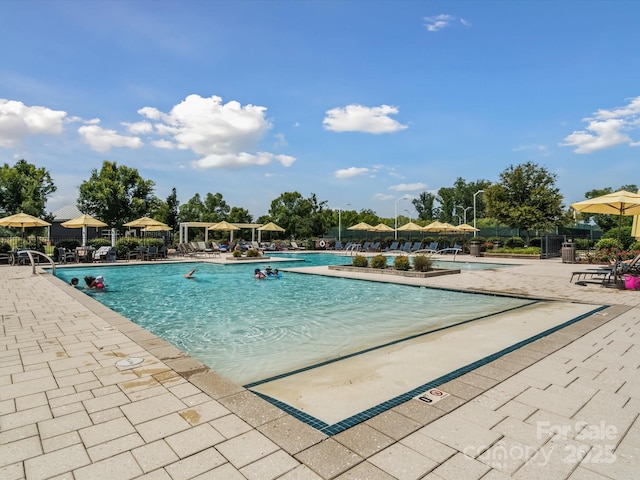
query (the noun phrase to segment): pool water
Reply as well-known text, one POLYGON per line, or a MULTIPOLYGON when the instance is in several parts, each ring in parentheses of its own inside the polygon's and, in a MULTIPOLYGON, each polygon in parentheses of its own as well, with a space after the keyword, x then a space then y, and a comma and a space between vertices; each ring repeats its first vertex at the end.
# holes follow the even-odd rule
MULTIPOLYGON (((86 291, 93 298, 148 330, 237 383, 244 385, 434 329, 530 304, 531 300, 441 290, 375 282, 284 272, 282 279, 254 280, 254 268, 264 269, 268 263, 227 265, 193 262, 99 267, 99 272, 104 276, 107 287, 104 292, 86 291), (196 268, 195 279, 184 279, 183 274, 196 268)), ((76 267, 57 269, 56 275, 66 281, 98 272, 76 267)), ((306 265, 299 262, 277 262, 278 268, 306 265)), ((345 258, 329 254, 340 263, 345 263, 345 258)))

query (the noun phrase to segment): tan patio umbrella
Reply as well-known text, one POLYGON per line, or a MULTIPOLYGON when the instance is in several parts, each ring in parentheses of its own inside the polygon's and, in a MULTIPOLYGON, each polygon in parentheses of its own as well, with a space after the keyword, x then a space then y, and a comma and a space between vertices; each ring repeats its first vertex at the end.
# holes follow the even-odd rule
POLYGON ((142 228, 150 226, 168 226, 164 223, 149 217, 144 216, 137 219, 124 224, 122 225, 126 227, 142 228))
POLYGON ((25 228, 50 226, 51 224, 39 218, 30 215, 25 213, 20 213, 5 217, 0 219, 0 226, 12 227, 17 228, 21 228, 23 241, 25 228))
POLYGON ((388 232, 392 232, 394 231, 393 227, 391 227, 383 223, 379 223, 379 224, 373 227, 368 231, 371 231, 381 233, 388 232))
POLYGON ((209 227, 208 226, 208 230, 215 231, 230 231, 230 239, 232 242, 233 238, 233 231, 241 230, 240 228, 226 221, 222 221, 220 222, 209 227))
POLYGON ((365 222, 361 222, 353 226, 347 228, 347 230, 358 231, 371 231, 374 227, 369 224, 365 222))
POLYGON ((142 227, 142 231, 148 232, 146 231, 170 231, 174 229, 168 225, 148 225, 150 226, 142 227))
POLYGON ((274 232, 283 232, 286 230, 273 222, 270 222, 266 224, 256 229, 261 232, 265 231, 274 232))
POLYGON ((463 233, 476 232, 480 231, 480 229, 479 229, 467 224, 461 224, 456 227, 457 230, 463 233))
POLYGON ((421 228, 421 231, 425 232, 438 233, 456 232, 456 227, 446 222, 435 221, 421 228))
POLYGON ((84 214, 79 216, 65 222, 61 223, 61 226, 68 228, 82 228, 82 246, 86 246, 87 232, 87 227, 107 227, 108 225, 104 222, 86 214, 84 214))
MULTIPOLYGON (((635 215, 640 215, 640 194, 621 190, 615 192, 579 202, 571 204, 571 208, 581 213, 592 213, 618 215, 618 235, 617 242, 618 256, 620 253, 620 235, 622 216, 635 215)), ((614 284, 617 284, 617 268, 614 272, 614 284)))
POLYGON ((411 221, 397 228, 398 231, 406 231, 410 232, 417 231, 422 231, 423 227, 411 221))

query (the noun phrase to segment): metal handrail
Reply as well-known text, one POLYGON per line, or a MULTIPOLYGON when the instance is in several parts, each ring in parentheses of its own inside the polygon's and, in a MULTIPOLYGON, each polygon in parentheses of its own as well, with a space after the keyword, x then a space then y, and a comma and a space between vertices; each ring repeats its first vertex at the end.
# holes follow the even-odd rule
MULTIPOLYGON (((56 271, 56 266, 54 261, 51 257, 47 255, 42 252, 35 250, 19 250, 20 253, 26 253, 29 259, 30 263, 32 267, 32 273, 35 274, 36 272, 36 263, 34 259, 34 254, 46 258, 52 266, 52 274, 55 275, 56 271)), ((12 265, 15 265, 17 262, 17 257, 15 253, 16 252, 12 252, 12 265)))

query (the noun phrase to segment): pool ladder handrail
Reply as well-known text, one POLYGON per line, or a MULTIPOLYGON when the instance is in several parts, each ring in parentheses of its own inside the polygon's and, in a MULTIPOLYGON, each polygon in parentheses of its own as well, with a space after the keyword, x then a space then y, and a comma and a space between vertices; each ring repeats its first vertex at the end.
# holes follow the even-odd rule
POLYGON ((361 245, 359 244, 352 244, 345 249, 345 254, 352 256, 354 255, 354 252, 356 252, 360 251, 361 245))
MULTIPOLYGON (((36 272, 36 263, 34 258, 34 254, 40 257, 44 257, 52 266, 52 274, 55 275, 56 271, 56 266, 54 260, 48 255, 42 252, 35 250, 28 250, 22 249, 17 252, 20 253, 26 253, 29 259, 30 263, 32 267, 32 273, 35 274, 36 272)), ((14 265, 18 262, 18 258, 15 252, 11 252, 12 257, 11 264, 14 265)))

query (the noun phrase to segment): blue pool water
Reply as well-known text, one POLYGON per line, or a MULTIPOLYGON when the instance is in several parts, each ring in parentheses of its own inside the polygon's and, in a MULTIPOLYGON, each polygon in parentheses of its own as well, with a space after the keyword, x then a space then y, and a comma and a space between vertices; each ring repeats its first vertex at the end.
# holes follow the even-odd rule
MULTIPOLYGON (((257 267, 264 268, 269 263, 221 265, 196 262, 95 267, 92 271, 84 267, 57 268, 56 275, 66 281, 74 277, 82 278, 88 274, 103 274, 108 288, 104 292, 86 291, 92 297, 236 382, 246 384, 444 326, 529 304, 529 300, 415 287, 285 272, 280 280, 253 280, 253 270, 257 267), (195 279, 184 279, 183 274, 196 268, 195 279)), ((312 262, 280 262, 270 264, 279 268, 307 265, 322 261, 316 256, 312 262)), ((346 263, 343 256, 337 263, 346 263)))

